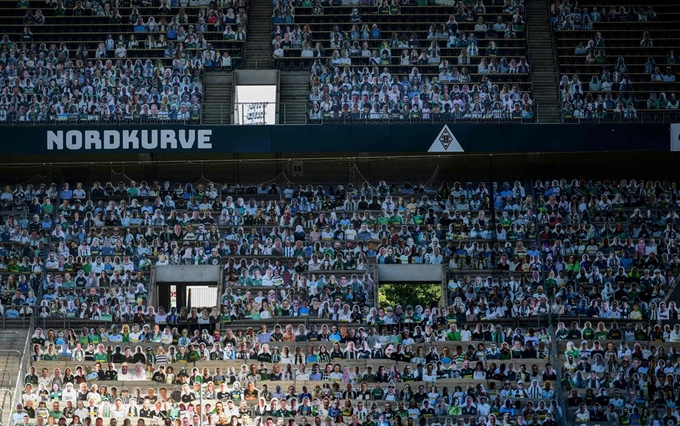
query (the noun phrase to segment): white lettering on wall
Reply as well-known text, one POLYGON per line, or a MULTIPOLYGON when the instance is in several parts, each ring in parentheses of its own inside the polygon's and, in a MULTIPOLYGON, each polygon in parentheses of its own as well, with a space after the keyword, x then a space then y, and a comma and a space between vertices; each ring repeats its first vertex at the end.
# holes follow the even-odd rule
POLYGON ((195 131, 193 130, 180 130, 179 133, 179 138, 180 144, 183 148, 187 149, 191 149, 193 147, 195 140, 195 131), (188 138, 187 135, 187 131, 188 133, 188 138))
POLYGON ((100 137, 100 131, 85 131, 85 150, 102 150, 102 145, 100 137))
POLYGON ((63 139, 63 131, 60 130, 56 132, 50 131, 47 132, 47 150, 64 150, 63 139))
POLYGON ((83 148, 83 136, 81 131, 71 130, 66 133, 65 140, 65 145, 67 149, 72 150, 79 150, 83 148))
POLYGON ((113 130, 105 130, 103 140, 103 150, 114 150, 120 148, 120 132, 113 130))
POLYGON ((46 138, 46 149, 50 151, 59 151, 68 150, 72 151, 117 150, 185 150, 197 149, 202 150, 209 150, 213 148, 212 140, 212 129, 156 129, 150 130, 144 129, 142 130, 69 130, 47 131, 46 138))
POLYGON ((210 140, 212 134, 212 130, 208 129, 199 129, 198 132, 198 149, 212 149, 212 144, 210 140))
POLYGON ((175 131, 166 129, 159 132, 161 133, 160 140, 160 149, 177 149, 177 140, 176 136, 175 131))
POLYGON ((139 139, 137 135, 138 131, 136 130, 131 131, 127 130, 123 130, 122 147, 124 150, 131 149, 139 149, 139 139))

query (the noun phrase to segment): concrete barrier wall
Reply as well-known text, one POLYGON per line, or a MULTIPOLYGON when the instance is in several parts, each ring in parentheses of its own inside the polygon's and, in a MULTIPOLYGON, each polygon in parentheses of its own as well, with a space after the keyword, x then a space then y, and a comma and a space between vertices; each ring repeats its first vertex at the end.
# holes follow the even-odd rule
POLYGON ((410 264, 408 265, 377 265, 379 281, 382 283, 405 282, 425 282, 440 283, 444 278, 444 273, 441 265, 410 264))
POLYGON ((167 265, 165 266, 157 266, 155 278, 157 283, 199 283, 203 282, 208 283, 218 283, 220 278, 220 265, 203 265, 199 266, 185 265, 167 265))

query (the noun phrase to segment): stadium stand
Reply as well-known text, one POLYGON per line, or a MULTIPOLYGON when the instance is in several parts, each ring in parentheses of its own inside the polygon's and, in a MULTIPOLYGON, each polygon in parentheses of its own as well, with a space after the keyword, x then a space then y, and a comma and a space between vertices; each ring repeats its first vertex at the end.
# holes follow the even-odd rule
POLYGON ((0 42, 0 70, 1 74, 0 121, 9 124, 147 123, 152 122, 199 123, 203 98, 203 78, 205 70, 229 68, 239 59, 246 38, 247 4, 244 0, 220 2, 194 1, 122 1, 118 2, 80 1, 48 2, 39 6, 22 0, 16 2, 8 0, 0 2, 0 20, 4 33, 0 42))
POLYGON ((3 291, 0 300, 7 320, 37 314, 39 327, 32 334, 32 367, 26 376, 22 397, 12 417, 15 424, 178 425, 314 424, 337 425, 555 425, 576 421, 580 424, 633 425, 637 415, 676 424, 677 344, 680 339, 677 305, 665 299, 675 286, 678 272, 678 190, 675 183, 627 180, 538 182, 526 187, 520 182, 410 185, 400 184, 314 186, 236 185, 129 182, 64 185, 8 186, 1 195, 3 291), (214 306, 167 309, 148 303, 150 270, 162 264, 205 265, 222 264, 226 272, 219 301, 214 306), (443 265, 448 275, 446 306, 435 300, 427 306, 383 306, 376 299, 375 265, 403 263, 443 265))
POLYGON ((578 3, 557 1, 552 5, 551 14, 555 34, 561 79, 559 85, 563 107, 563 122, 600 121, 632 122, 636 121, 655 122, 663 121, 672 122, 678 119, 678 106, 676 78, 678 61, 675 43, 677 39, 677 23, 680 18, 673 2, 654 2, 645 4, 633 2, 578 3))
POLYGON ((518 1, 504 5, 479 2, 429 5, 385 0, 372 6, 364 2, 304 2, 294 6, 278 3, 274 9, 272 39, 273 56, 282 70, 310 69, 310 98, 309 118, 312 122, 383 121, 526 121, 533 121, 534 115, 530 84, 530 69, 526 56, 525 26, 523 19, 523 3, 518 1))
MULTIPOLYGON (((483 163, 477 159, 451 174, 449 141, 480 138, 472 125, 436 137, 444 150, 428 183, 367 182, 354 162, 372 162, 372 180, 387 166, 399 169, 399 179, 414 179, 416 143, 408 145, 413 154, 392 164, 366 151, 352 156, 349 183, 337 184, 347 170, 313 178, 322 167, 287 166, 297 175, 281 173, 263 185, 217 184, 204 178, 202 163, 179 170, 202 154, 192 148, 111 150, 111 181, 94 182, 93 175, 55 162, 103 164, 95 149, 53 149, 40 138, 55 129, 8 129, 37 135, 26 143, 38 154, 23 162, 22 150, 9 145, 3 167, 14 182, 0 191, 0 324, 23 331, 3 336, 0 353, 0 426, 576 426, 676 426, 680 421, 680 313, 678 306, 680 195, 676 182, 618 179, 598 180, 536 180, 518 170, 541 176, 552 165, 575 157, 604 176, 607 160, 551 153, 562 146, 546 137, 545 152, 483 163), (197 273, 221 269, 216 295, 203 305, 160 301, 157 274, 171 265, 197 273), (381 271, 437 270, 443 295, 424 302, 394 301, 381 295, 381 271), (112 164, 130 164, 133 155, 138 164, 118 174, 112 164), (517 175, 518 181, 494 181, 492 177, 517 175), (40 174, 21 183, 23 176, 40 169, 40 174), (134 182, 125 173, 147 179, 134 182)), ((276 74, 277 123, 441 123, 436 126, 397 126, 409 141, 432 136, 446 123, 538 123, 537 97, 554 91, 538 90, 531 79, 560 91, 563 122, 677 122, 677 4, 667 0, 645 4, 622 0, 597 5, 555 0, 549 32, 548 5, 519 0, 194 0, 0 0, 0 124, 58 126, 67 131, 79 125, 108 125, 82 134, 126 130, 124 124, 223 124, 235 121, 237 74, 222 72, 245 65, 246 70, 277 68, 290 78, 276 74), (560 83, 534 72, 557 60, 560 83), (287 122, 285 100, 295 101, 303 99, 287 122)), ((222 127, 202 152, 219 157, 210 168, 226 179, 247 180, 256 173, 237 171, 252 160, 263 177, 282 167, 272 141, 289 135, 361 134, 361 126, 317 128, 246 130, 247 138, 222 127), (262 132, 262 153, 240 154, 262 132)), ((641 126, 584 126, 575 147, 617 128, 652 134, 641 126)), ((342 159, 311 152, 300 156, 307 166, 317 160, 340 170, 342 159)), ((384 125, 385 133, 370 149, 383 149, 398 131, 384 125)), ((511 126, 514 131, 542 133, 542 127, 511 126)), ((509 152, 528 148, 513 135, 509 152)), ((623 146, 638 147, 640 137, 629 137, 623 146)), ((671 125, 671 150, 679 135, 671 125)), ((555 95, 551 117, 560 109, 555 95)))

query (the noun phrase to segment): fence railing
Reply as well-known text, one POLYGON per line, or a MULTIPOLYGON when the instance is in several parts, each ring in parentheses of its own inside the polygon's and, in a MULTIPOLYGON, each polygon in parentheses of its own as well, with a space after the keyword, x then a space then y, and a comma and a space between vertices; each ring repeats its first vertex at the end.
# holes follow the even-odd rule
POLYGON ((537 123, 536 103, 530 113, 520 111, 514 112, 474 111, 466 113, 408 111, 357 111, 334 109, 327 110, 315 108, 315 102, 305 101, 301 102, 237 102, 229 104, 210 105, 211 112, 219 110, 219 118, 212 116, 210 121, 206 119, 204 110, 182 112, 169 114, 164 112, 121 114, 80 113, 44 114, 18 116, 14 115, 0 116, 0 125, 25 126, 72 126, 81 125, 96 126, 119 125, 163 125, 167 124, 188 125, 212 124, 218 125, 327 124, 373 124, 396 123, 410 124, 423 123, 449 123, 458 124, 481 123, 503 124, 514 123, 537 123))
POLYGON ((35 126, 48 125, 52 126, 97 125, 111 125, 128 124, 133 125, 166 124, 197 125, 201 124, 201 117, 200 112, 198 114, 182 115, 175 115, 163 113, 153 114, 110 114, 90 113, 84 114, 80 113, 40 114, 33 116, 21 116, 9 115, 0 117, 0 126, 4 125, 21 126, 35 126))
POLYGON ((394 112, 381 112, 377 111, 369 112, 335 112, 329 111, 317 113, 311 110, 308 115, 308 123, 313 124, 332 124, 355 123, 377 124, 384 123, 401 123, 405 124, 424 123, 452 123, 456 124, 477 123, 493 123, 497 124, 520 123, 533 123, 535 115, 533 112, 529 115, 524 116, 511 113, 507 113, 479 112, 462 114, 444 113, 424 113, 417 111, 408 113, 394 112))
POLYGON ((566 124, 599 123, 605 124, 608 123, 614 124, 637 123, 672 123, 680 121, 680 112, 660 111, 637 111, 633 114, 608 112, 600 113, 585 113, 581 111, 575 114, 575 109, 567 113, 563 110, 561 116, 561 123, 566 124))
MULTIPOLYGON (((209 124, 223 125, 238 124, 246 125, 297 124, 366 124, 399 123, 407 124, 420 123, 449 123, 458 124, 481 123, 501 124, 516 123, 537 123, 540 110, 535 103, 531 113, 481 111, 459 114, 442 112, 438 113, 418 111, 414 112, 330 110, 315 109, 312 102, 243 102, 230 104, 220 104, 213 107, 220 109, 219 122, 209 124)), ((172 124, 183 125, 199 125, 204 124, 201 110, 176 113, 155 112, 147 114, 137 113, 128 114, 70 113, 26 115, 22 116, 12 115, 0 116, 0 125, 21 126, 66 126, 87 125, 91 126, 172 124)), ((680 121, 680 112, 659 111, 655 112, 638 112, 633 116, 608 112, 603 115, 572 116, 573 112, 569 114, 561 113, 561 124, 604 123, 620 124, 631 123, 671 123, 680 121)))
POLYGON ((465 113, 418 111, 368 111, 364 110, 356 111, 335 109, 327 110, 315 108, 316 102, 306 101, 302 102, 243 102, 219 105, 220 117, 219 125, 232 124, 255 125, 282 124, 373 124, 396 123, 410 124, 425 123, 451 123, 455 124, 486 123, 502 124, 515 123, 532 123, 537 121, 536 104, 530 113, 506 111, 476 111, 465 113))
MULTIPOLYGON (((520 123, 525 124, 538 122, 539 109, 535 102, 531 113, 482 111, 467 113, 399 112, 371 111, 327 110, 315 109, 312 102, 242 102, 230 104, 219 104, 213 108, 219 108, 220 116, 219 122, 210 124, 226 125, 235 124, 249 125, 292 124, 366 124, 399 123, 407 124, 420 123, 451 123, 455 124, 486 123, 497 124, 520 123)), ((63 126, 86 125, 94 126, 117 125, 151 125, 155 124, 200 125, 204 123, 201 110, 175 114, 156 112, 148 114, 135 113, 131 114, 69 113, 52 114, 46 113, 30 116, 0 115, 0 125, 23 126, 63 126)), ((561 114, 561 124, 601 123, 623 124, 628 123, 668 123, 680 121, 680 112, 654 111, 656 112, 638 112, 634 117, 608 112, 603 115, 591 115, 583 117, 561 114)))

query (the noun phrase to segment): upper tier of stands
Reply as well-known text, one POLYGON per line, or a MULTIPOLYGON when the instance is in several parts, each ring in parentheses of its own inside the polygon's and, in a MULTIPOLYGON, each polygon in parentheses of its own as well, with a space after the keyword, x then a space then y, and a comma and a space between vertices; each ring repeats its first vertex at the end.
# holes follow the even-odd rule
POLYGON ((309 119, 314 122, 381 121, 415 122, 424 121, 533 121, 535 108, 531 99, 530 68, 526 55, 526 31, 523 2, 518 0, 504 5, 479 1, 432 4, 404 1, 384 2, 374 5, 363 2, 320 2, 297 4, 286 20, 279 17, 276 11, 273 19, 272 44, 274 59, 281 69, 310 69, 310 100, 309 119))
POLYGON ((81 1, 49 2, 38 5, 23 1, 1 0, 0 5, 0 22, 4 35, 0 44, 0 122, 18 123, 159 122, 199 122, 203 95, 203 70, 230 67, 240 54, 245 41, 245 30, 247 22, 247 1, 231 0, 223 2, 191 1, 121 1, 117 2, 81 1))
POLYGON ((677 65, 680 61, 677 49, 678 30, 677 25, 680 20, 680 13, 675 2, 661 1, 644 4, 626 0, 594 4, 556 1, 551 8, 559 63, 559 72, 562 77, 559 88, 563 105, 563 119, 567 122, 586 120, 672 122, 677 120, 680 103, 677 98, 677 65))

